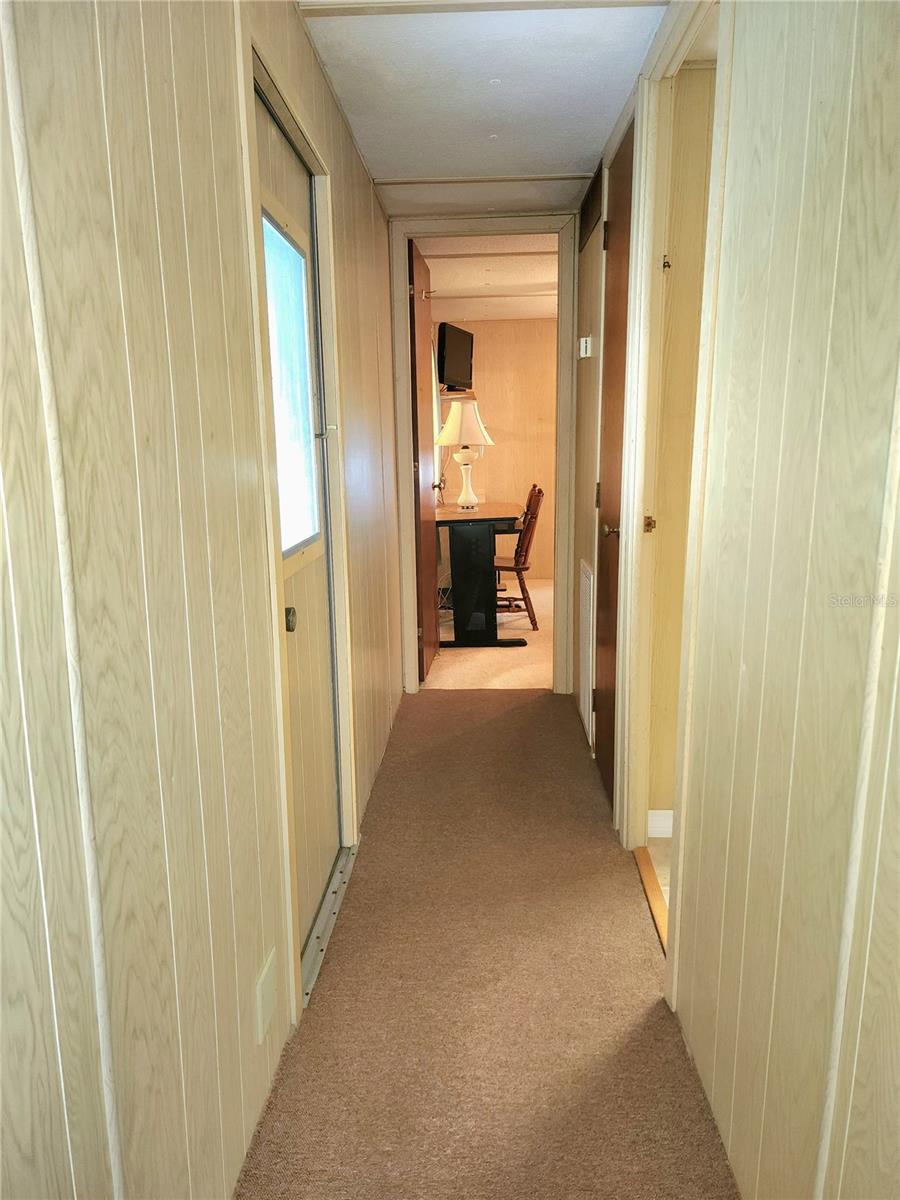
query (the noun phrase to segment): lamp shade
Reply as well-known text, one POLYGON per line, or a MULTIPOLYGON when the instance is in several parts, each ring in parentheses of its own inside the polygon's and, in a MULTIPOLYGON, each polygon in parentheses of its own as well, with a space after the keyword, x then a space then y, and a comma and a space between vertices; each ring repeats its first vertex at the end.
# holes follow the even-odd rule
POLYGON ((474 396, 455 399, 451 402, 450 411, 435 444, 443 446, 492 446, 494 443, 484 426, 479 413, 477 402, 474 396))

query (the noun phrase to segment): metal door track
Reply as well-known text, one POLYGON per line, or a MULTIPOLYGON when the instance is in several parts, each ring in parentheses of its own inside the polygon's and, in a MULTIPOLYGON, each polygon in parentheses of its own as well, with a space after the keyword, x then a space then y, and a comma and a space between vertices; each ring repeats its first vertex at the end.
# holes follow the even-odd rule
POLYGON ((343 847, 339 853, 315 921, 301 956, 302 1001, 304 1009, 308 1006, 313 988, 316 982, 331 934, 346 891, 346 887, 355 861, 357 846, 343 847))

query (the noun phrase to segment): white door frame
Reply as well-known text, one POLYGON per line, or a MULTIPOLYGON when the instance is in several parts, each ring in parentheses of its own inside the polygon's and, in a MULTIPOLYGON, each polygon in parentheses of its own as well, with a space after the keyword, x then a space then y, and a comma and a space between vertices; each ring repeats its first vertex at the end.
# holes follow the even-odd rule
POLYGON ((689 751, 697 638, 697 606, 708 449, 709 421, 713 375, 721 257, 721 243, 731 101, 734 23, 734 5, 721 8, 716 76, 708 206, 691 479, 682 626, 679 703, 677 720, 674 812, 667 956, 665 974, 665 996, 671 1008, 676 1010, 679 973, 679 938, 682 913, 680 881, 682 872, 689 787, 689 751))
MULTIPOLYGON (((624 845, 631 849, 646 843, 649 775, 648 748, 650 690, 649 635, 651 604, 648 567, 652 558, 643 545, 647 426, 659 362, 660 234, 664 208, 667 145, 660 141, 661 81, 676 74, 712 5, 706 0, 670 5, 633 96, 619 120, 603 157, 612 156, 633 116, 636 122, 623 456, 622 529, 628 531, 620 564, 618 623, 620 653, 617 674, 614 821, 624 845)), ((689 779, 689 746, 697 628, 696 606, 706 473, 709 414, 717 311, 723 200, 729 124, 734 5, 721 6, 704 272, 683 607, 675 782, 673 845, 665 987, 666 998, 673 1010, 677 1006, 679 933, 681 917, 680 880, 689 779)))
POLYGON ((251 289, 255 364, 259 413, 261 471, 264 489, 271 614, 274 641, 275 733, 279 770, 279 807, 291 1020, 296 1024, 302 1010, 301 949, 291 800, 291 750, 287 734, 289 726, 287 666, 283 658, 284 599, 279 528, 278 495, 274 477, 275 439, 265 304, 265 281, 261 215, 263 208, 257 149, 255 107, 255 58, 268 76, 266 95, 273 86, 285 120, 293 122, 291 133, 303 162, 313 177, 315 246, 318 272, 320 331, 326 429, 327 481, 335 655, 336 728, 340 794, 340 845, 353 847, 360 837, 352 701, 352 648, 350 626, 349 550, 344 488, 344 459, 338 360, 331 181, 327 164, 309 138, 265 60, 265 51, 254 43, 242 15, 241 5, 235 5, 240 124, 243 144, 244 188, 251 274, 256 283, 251 289))
POLYGON ((391 288, 400 556, 401 640, 404 691, 412 693, 419 691, 415 520, 408 275, 408 241, 418 237, 554 233, 559 237, 558 260, 556 486, 554 578, 554 642, 553 691, 563 693, 573 691, 573 612, 575 371, 574 363, 577 251, 577 213, 558 213, 493 217, 400 217, 390 221, 391 288))
POLYGON ((704 20, 715 5, 709 0, 682 0, 668 8, 642 68, 642 72, 604 150, 604 162, 610 162, 633 118, 635 125, 623 439, 621 533, 617 622, 613 822, 623 844, 628 850, 646 844, 649 777, 650 645, 650 553, 644 545, 645 483, 647 429, 659 357, 659 316, 662 279, 660 237, 665 215, 665 182, 658 158, 661 151, 659 118, 661 81, 678 73, 704 20))

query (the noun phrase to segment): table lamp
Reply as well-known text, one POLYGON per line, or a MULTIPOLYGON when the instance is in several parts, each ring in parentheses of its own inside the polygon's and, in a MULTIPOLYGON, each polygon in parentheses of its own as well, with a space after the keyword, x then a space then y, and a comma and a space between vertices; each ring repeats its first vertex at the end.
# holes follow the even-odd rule
POLYGON ((495 445, 482 422, 474 394, 468 394, 451 401, 450 411, 436 442, 439 446, 459 446, 453 457, 460 467, 462 486, 457 502, 461 510, 474 510, 477 506, 477 497, 472 487, 471 478, 472 465, 479 456, 479 448, 495 445))

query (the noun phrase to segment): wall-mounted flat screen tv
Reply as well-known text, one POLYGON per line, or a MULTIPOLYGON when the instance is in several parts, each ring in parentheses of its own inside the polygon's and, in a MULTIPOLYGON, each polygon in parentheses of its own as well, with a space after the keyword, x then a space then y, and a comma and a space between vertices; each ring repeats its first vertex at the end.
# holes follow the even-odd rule
POLYGON ((472 388, 473 335, 469 332, 442 321, 438 327, 437 356, 438 379, 441 384, 449 390, 464 390, 472 388))

